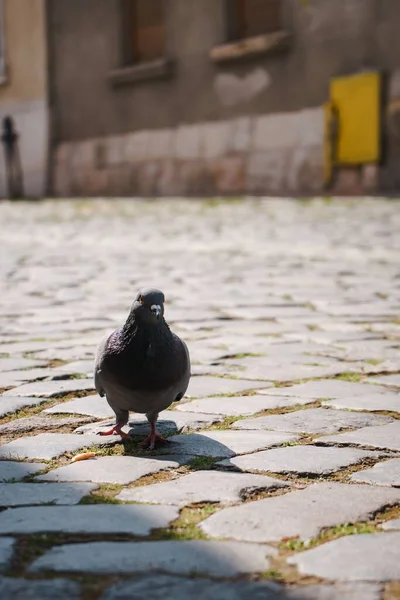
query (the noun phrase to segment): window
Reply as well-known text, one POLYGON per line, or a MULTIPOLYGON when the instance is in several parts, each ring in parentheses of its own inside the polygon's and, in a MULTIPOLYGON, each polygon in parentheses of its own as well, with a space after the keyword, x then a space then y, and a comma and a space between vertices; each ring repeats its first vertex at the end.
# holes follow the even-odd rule
POLYGON ((282 29, 281 16, 281 0, 227 0, 228 22, 228 41, 234 41, 279 31, 282 29))
POLYGON ((164 0, 123 0, 123 35, 124 41, 123 56, 125 66, 145 62, 156 60, 164 57, 165 43, 164 16, 164 0))

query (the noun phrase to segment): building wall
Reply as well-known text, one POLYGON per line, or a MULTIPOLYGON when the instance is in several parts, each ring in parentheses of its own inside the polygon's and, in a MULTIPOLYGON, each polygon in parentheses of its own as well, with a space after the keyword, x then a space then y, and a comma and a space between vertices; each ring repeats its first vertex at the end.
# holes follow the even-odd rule
MULTIPOLYGON (((13 118, 19 138, 19 145, 23 175, 25 195, 33 197, 43 195, 45 190, 48 164, 48 118, 47 95, 47 59, 45 17, 45 0, 3 0, 3 24, 5 59, 5 77, 0 86, 0 122, 7 114, 13 118)), ((7 190, 3 148, 1 149, 0 170, 0 196, 7 196, 7 190)))
MULTIPOLYGON (((52 80, 54 147, 54 191, 59 195, 135 194, 292 193, 316 193, 323 189, 323 124, 322 105, 328 98, 330 77, 373 68, 385 69, 391 82, 400 63, 400 39, 395 30, 400 18, 400 3, 396 0, 284 0, 284 28, 292 37, 287 51, 219 65, 210 59, 210 49, 226 42, 226 24, 223 0, 166 0, 167 55, 176 62, 175 74, 169 78, 137 82, 116 87, 110 84, 110 74, 121 65, 121 2, 117 0, 50 0, 49 28, 53 61, 52 80)), ((400 141, 392 134, 385 140, 393 165, 400 156, 400 141)), ((395 185, 396 168, 381 168, 381 187, 395 185)), ((351 177, 340 181, 344 193, 346 188, 359 189, 351 177)))

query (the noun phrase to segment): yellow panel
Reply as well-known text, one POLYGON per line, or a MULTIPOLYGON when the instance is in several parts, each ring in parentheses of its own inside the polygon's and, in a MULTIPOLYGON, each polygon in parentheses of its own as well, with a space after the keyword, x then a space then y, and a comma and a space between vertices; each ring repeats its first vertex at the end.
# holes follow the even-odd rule
POLYGON ((380 158, 380 73, 369 72, 346 77, 335 78, 331 82, 331 99, 339 115, 339 127, 335 161, 339 164, 357 164, 378 162, 380 158))

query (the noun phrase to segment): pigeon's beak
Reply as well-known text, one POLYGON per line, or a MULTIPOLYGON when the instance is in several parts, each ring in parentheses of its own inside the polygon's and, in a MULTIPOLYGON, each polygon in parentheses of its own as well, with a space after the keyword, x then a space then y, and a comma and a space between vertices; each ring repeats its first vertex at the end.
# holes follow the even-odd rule
POLYGON ((152 305, 150 309, 153 314, 154 314, 157 320, 159 320, 161 315, 161 307, 158 305, 152 305))

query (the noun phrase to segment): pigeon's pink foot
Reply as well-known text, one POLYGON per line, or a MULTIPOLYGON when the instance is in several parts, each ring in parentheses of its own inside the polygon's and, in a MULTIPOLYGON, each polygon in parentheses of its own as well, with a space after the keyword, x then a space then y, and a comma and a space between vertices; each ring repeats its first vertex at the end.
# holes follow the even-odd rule
POLYGON ((122 431, 122 426, 116 425, 111 429, 107 431, 104 431, 98 432, 98 435, 103 436, 107 436, 116 434, 121 436, 122 439, 131 439, 131 437, 126 433, 122 431))
POLYGON ((140 447, 147 449, 154 450, 156 443, 156 442, 160 442, 162 444, 168 444, 169 440, 165 438, 158 434, 154 431, 140 443, 140 447))

